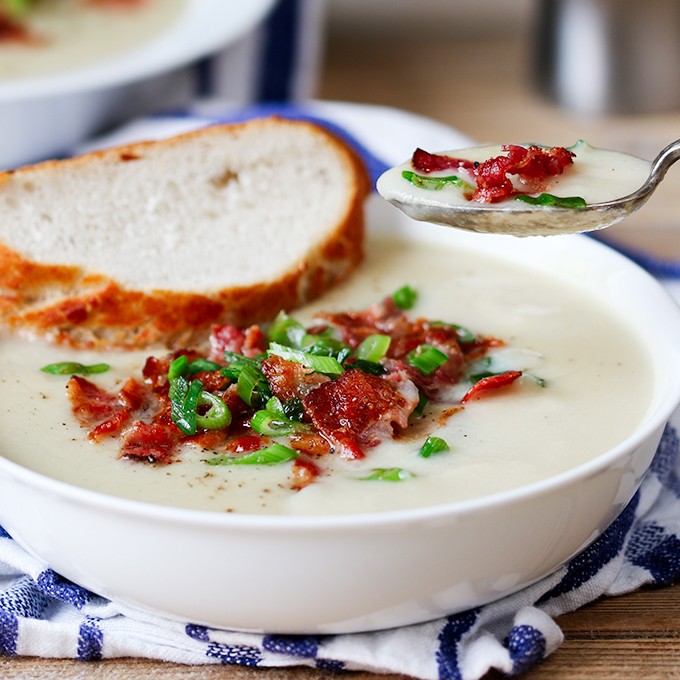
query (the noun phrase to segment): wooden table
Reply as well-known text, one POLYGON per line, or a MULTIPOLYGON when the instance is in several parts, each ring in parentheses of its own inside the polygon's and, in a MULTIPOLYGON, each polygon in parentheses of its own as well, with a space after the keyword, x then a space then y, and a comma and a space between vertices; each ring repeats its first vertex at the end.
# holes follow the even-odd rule
MULTIPOLYGON (((510 41, 424 40, 408 42, 375 35, 336 36, 331 33, 320 94, 323 98, 394 106, 439 119, 484 142, 539 142, 564 145, 583 138, 594 144, 636 151, 647 157, 680 134, 680 112, 639 117, 576 118, 537 97, 528 85, 526 43, 521 35, 510 41)), ((616 679, 680 679, 680 584, 665 589, 648 589, 625 596, 599 601, 557 620, 567 637, 562 647, 539 667, 522 676, 528 680, 616 679)), ((90 663, 69 661, 0 658, 0 677, 9 679, 132 680, 161 677, 169 680, 215 678, 230 680, 329 680, 340 677, 330 672, 305 669, 286 670, 212 666, 190 667, 139 660, 118 660, 90 663)), ((644 242, 666 253, 670 242, 680 257, 680 223, 675 201, 680 183, 680 177, 669 177, 653 204, 644 209, 644 219, 617 228, 616 238, 640 240, 639 224, 644 224, 644 242)), ((360 673, 349 676, 358 680, 386 680, 400 676, 379 676, 360 673)), ((488 678, 501 677, 493 672, 488 678)))

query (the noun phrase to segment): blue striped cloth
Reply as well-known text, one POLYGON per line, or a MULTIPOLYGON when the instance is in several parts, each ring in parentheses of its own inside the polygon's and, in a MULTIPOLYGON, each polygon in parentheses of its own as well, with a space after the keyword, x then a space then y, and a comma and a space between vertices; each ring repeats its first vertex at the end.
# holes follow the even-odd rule
MULTIPOLYGON (((554 619, 601 597, 625 594, 647 585, 665 586, 680 578, 680 413, 676 413, 667 427, 647 476, 631 502, 603 535, 555 573, 524 590, 493 603, 435 621, 391 630, 361 634, 325 636, 263 635, 212 629, 189 622, 176 622, 128 610, 67 580, 25 552, 6 532, 0 530, 0 653, 11 657, 21 655, 94 661, 105 658, 138 657, 190 664, 234 664, 264 667, 308 666, 323 669, 401 673, 424 679, 473 680, 493 669, 517 676, 535 665, 559 648, 564 636, 554 619)), ((347 139, 363 155, 374 178, 386 167, 406 157, 417 144, 432 148, 456 148, 467 141, 450 128, 401 112, 373 107, 311 103, 304 106, 269 106, 229 111, 223 104, 206 102, 185 114, 139 121, 95 144, 101 146, 134 139, 161 137, 217 120, 235 120, 268 113, 319 120, 347 139)), ((680 283, 668 280, 669 291, 680 301, 680 283)))

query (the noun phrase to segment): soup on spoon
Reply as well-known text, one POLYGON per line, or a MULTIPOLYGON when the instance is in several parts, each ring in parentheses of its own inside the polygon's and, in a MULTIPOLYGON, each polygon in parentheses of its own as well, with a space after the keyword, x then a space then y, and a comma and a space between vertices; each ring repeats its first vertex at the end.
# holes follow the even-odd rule
POLYGON ((619 221, 636 209, 647 199, 667 169, 678 157, 678 144, 668 146, 653 163, 628 154, 593 147, 582 140, 570 147, 545 147, 534 145, 487 146, 435 153, 417 149, 410 160, 385 172, 378 180, 377 189, 384 198, 415 219, 481 232, 511 234, 516 236, 547 235, 580 232, 603 228, 619 221))

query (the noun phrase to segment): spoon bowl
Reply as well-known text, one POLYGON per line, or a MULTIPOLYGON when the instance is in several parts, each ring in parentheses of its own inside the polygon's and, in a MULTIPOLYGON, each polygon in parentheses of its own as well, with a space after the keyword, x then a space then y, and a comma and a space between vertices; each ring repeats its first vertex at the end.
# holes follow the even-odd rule
POLYGON ((482 233, 506 234, 518 236, 543 236, 594 231, 616 224, 637 210, 647 201, 664 177, 669 168, 680 158, 680 139, 666 146, 651 163, 649 175, 639 189, 624 196, 607 201, 588 203, 583 208, 570 208, 547 206, 534 206, 519 202, 491 203, 468 201, 461 203, 448 202, 444 200, 424 200, 416 193, 393 192, 384 190, 379 179, 378 190, 387 200, 413 219, 482 233))

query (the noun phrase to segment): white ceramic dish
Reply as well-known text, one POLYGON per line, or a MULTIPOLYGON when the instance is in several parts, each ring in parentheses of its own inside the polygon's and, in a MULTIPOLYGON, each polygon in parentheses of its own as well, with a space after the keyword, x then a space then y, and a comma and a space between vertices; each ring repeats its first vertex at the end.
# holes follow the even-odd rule
POLYGON ((131 117, 169 106, 184 105, 191 92, 189 79, 184 67, 198 59, 226 47, 255 27, 273 6, 275 0, 250 0, 246 2, 225 2, 221 0, 187 0, 186 8, 171 27, 142 46, 120 55, 85 66, 46 76, 0 82, 0 169, 6 169, 64 152, 97 131, 131 117))
MULTIPOLYGON (((680 311, 656 281, 623 257, 587 237, 571 236, 550 239, 483 236, 413 222, 377 197, 369 201, 369 228, 449 242, 536 270, 578 286, 607 305, 639 335, 651 358, 654 388, 646 417, 633 434, 596 459, 545 481, 479 499, 422 509, 332 517, 266 517, 182 510, 114 498, 55 481, 0 458, 0 523, 26 548, 62 575, 129 608, 216 627, 284 633, 333 633, 363 631, 415 623, 459 611, 508 595, 547 575, 598 537, 632 497, 651 461, 666 422, 680 401, 680 311)), ((390 135, 397 146, 438 137, 447 145, 456 135, 420 119, 380 109, 326 105, 311 109, 349 127, 366 145, 374 136, 372 149, 390 148, 390 135)))

